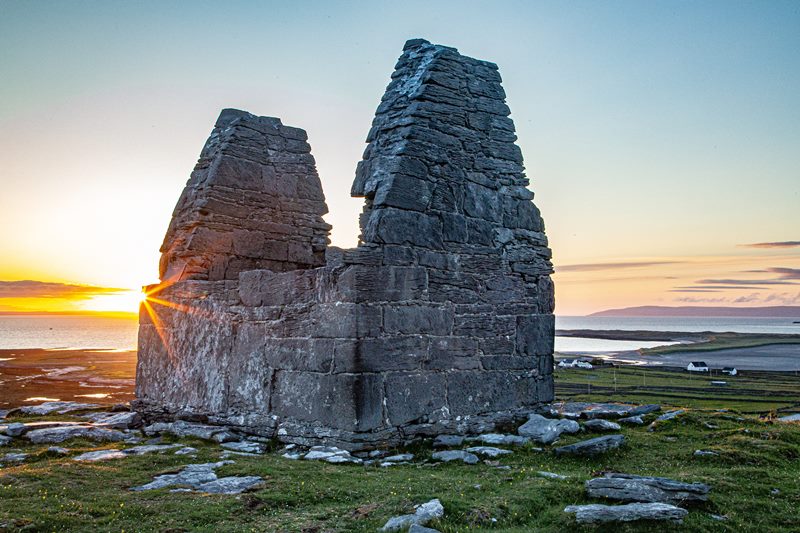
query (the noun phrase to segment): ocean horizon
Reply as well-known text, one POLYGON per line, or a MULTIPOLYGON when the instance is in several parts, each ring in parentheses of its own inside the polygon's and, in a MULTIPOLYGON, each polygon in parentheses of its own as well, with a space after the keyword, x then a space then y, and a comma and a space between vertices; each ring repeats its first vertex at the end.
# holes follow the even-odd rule
MULTIPOLYGON (((0 315, 0 349, 91 349, 136 350, 138 324, 135 318, 75 315, 0 315)), ((567 316, 556 315, 556 326, 558 330, 632 330, 698 332, 702 331, 777 334, 800 334, 800 325, 786 318, 676 317, 613 317, 567 316)), ((588 353, 629 350, 667 344, 666 342, 628 341, 556 336, 556 351, 565 352, 583 351, 588 353)))

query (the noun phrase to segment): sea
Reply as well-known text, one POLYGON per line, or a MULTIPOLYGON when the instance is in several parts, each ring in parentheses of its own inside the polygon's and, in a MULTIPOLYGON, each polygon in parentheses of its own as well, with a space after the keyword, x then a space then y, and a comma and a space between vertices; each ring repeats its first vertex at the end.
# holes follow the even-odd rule
MULTIPOLYGON (((129 318, 82 316, 22 315, 0 315, 0 349, 94 349, 135 350, 137 342, 137 320, 129 318)), ((556 329, 621 330, 634 330, 696 332, 709 331, 720 332, 800 334, 800 324, 793 324, 792 318, 760 318, 610 317, 556 316, 556 329)), ((625 341, 557 336, 555 340, 556 351, 567 353, 575 352, 596 353, 630 350, 667 344, 663 342, 625 341)))

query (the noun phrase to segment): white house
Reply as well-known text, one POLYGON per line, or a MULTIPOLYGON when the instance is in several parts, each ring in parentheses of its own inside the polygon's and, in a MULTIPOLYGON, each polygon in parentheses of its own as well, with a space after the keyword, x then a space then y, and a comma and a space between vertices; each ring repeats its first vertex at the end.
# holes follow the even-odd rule
POLYGON ((700 362, 694 361, 689 363, 687 367, 687 371, 694 372, 709 372, 708 365, 704 362, 700 362))
POLYGON ((571 368, 575 367, 577 360, 573 359, 564 359, 559 361, 558 366, 561 368, 571 368))
POLYGON ((721 370, 723 374, 727 374, 731 376, 735 376, 739 373, 735 367, 725 367, 721 370))
POLYGON ((593 369, 593 366, 590 362, 586 361, 582 361, 578 360, 575 364, 576 367, 586 369, 593 369))

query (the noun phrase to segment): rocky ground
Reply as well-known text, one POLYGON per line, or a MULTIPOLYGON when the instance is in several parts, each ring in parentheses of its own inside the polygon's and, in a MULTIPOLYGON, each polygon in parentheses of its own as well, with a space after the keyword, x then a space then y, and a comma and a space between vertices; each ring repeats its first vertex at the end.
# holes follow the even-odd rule
POLYGON ((800 425, 787 421, 758 419, 719 409, 695 410, 646 405, 559 403, 531 416, 523 425, 483 435, 444 435, 400 449, 353 453, 331 447, 307 448, 256 440, 219 427, 186 422, 145 426, 125 405, 104 406, 72 402, 47 402, 6 412, 0 426, 0 530, 251 531, 462 531, 486 528, 494 531, 579 530, 604 524, 617 530, 643 531, 681 529, 696 531, 798 530, 800 522, 796 509, 800 501, 800 425))

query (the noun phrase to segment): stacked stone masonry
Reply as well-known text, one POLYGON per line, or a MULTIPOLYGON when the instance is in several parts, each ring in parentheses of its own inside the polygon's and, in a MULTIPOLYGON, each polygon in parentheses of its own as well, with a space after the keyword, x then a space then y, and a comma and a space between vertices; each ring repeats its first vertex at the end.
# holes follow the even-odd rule
POLYGON ((227 425, 248 433, 304 444, 328 443, 354 450, 401 443, 430 434, 483 432, 520 417, 553 398, 554 302, 550 256, 541 216, 534 205, 496 65, 462 56, 454 49, 415 39, 407 43, 376 114, 352 189, 353 196, 365 198, 359 246, 346 250, 328 247, 325 200, 305 133, 275 119, 233 110, 223 111, 177 206, 162 249, 161 284, 147 288, 151 295, 141 312, 136 407, 147 420, 187 419, 227 425))

